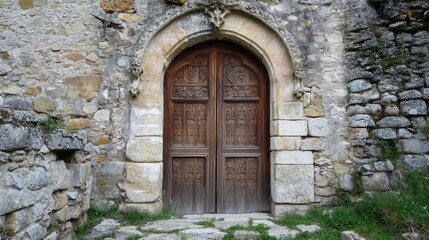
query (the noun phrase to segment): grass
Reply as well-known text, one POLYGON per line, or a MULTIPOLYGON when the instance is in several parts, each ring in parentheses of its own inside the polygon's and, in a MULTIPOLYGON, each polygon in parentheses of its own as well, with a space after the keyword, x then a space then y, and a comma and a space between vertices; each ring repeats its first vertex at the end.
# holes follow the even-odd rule
POLYGON ((279 224, 294 227, 299 224, 317 224, 321 226, 321 230, 312 234, 308 233, 301 233, 297 235, 295 239, 321 239, 328 240, 339 239, 340 233, 345 230, 354 230, 364 237, 369 240, 382 240, 399 239, 401 234, 407 232, 419 232, 421 239, 429 239, 429 172, 421 173, 414 172, 406 174, 406 183, 404 188, 399 192, 393 192, 375 193, 371 196, 367 195, 362 197, 361 201, 353 202, 344 193, 337 205, 327 209, 319 208, 315 208, 310 211, 308 215, 303 216, 299 215, 288 215, 276 222, 279 224))
POLYGON ((238 230, 254 231, 259 233, 260 235, 255 239, 260 240, 275 240, 276 238, 268 236, 268 232, 269 228, 263 224, 254 225, 252 219, 249 219, 249 221, 248 226, 235 225, 230 227, 226 231, 227 234, 223 237, 223 240, 233 240, 234 238, 234 232, 238 230))
POLYGON ((209 221, 208 220, 196 222, 195 224, 198 225, 200 225, 207 228, 214 228, 215 226, 214 222, 215 220, 214 218, 209 221))
POLYGON ((422 129, 421 130, 424 135, 425 135, 426 139, 429 139, 429 121, 426 121, 426 122, 422 129))
POLYGON ((49 115, 48 115, 47 119, 40 124, 42 129, 45 133, 49 133, 53 132, 53 131, 64 127, 61 119, 58 119, 53 117, 49 115))
POLYGON ((146 212, 140 212, 135 209, 130 209, 123 212, 119 211, 118 205, 115 206, 107 210, 102 210, 92 205, 87 212, 88 217, 86 222, 75 231, 73 238, 77 240, 84 239, 84 236, 90 233, 91 229, 102 221, 102 220, 107 218, 116 220, 122 224, 127 225, 137 225, 139 226, 147 223, 148 222, 164 219, 168 219, 172 217, 171 209, 165 208, 163 212, 157 214, 153 214, 146 212))

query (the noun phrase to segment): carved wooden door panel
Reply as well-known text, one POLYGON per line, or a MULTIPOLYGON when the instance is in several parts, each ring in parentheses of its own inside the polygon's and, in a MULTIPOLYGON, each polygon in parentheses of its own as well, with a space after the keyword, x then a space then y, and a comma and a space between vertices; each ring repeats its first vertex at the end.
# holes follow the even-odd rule
POLYGON ((269 165, 267 155, 268 143, 268 114, 266 82, 266 72, 260 62, 253 56, 235 44, 223 42, 211 42, 193 47, 180 54, 171 64, 166 73, 165 91, 164 160, 164 201, 172 206, 180 213, 228 213, 265 212, 269 211, 269 165))

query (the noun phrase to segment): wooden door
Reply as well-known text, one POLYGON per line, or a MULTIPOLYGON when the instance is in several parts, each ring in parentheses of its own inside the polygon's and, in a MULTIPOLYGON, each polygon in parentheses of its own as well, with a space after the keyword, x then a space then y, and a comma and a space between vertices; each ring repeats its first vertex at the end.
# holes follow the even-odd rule
POLYGON ((227 42, 209 42, 188 49, 175 58, 166 72, 165 87, 164 159, 164 201, 181 213, 230 213, 269 212, 269 160, 267 156, 268 142, 268 109, 267 74, 262 64, 252 55, 237 45, 227 42))

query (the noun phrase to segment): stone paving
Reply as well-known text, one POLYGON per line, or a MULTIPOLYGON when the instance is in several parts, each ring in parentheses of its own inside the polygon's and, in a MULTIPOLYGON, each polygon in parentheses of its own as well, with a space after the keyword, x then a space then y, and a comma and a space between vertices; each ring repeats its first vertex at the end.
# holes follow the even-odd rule
MULTIPOLYGON (((275 238, 280 239, 292 238, 301 232, 314 232, 320 230, 320 227, 316 225, 299 225, 294 229, 279 225, 275 223, 270 215, 261 213, 253 213, 251 214, 214 214, 192 215, 186 215, 181 218, 174 218, 166 220, 161 220, 148 223, 142 226, 121 226, 117 221, 110 219, 106 219, 102 222, 93 228, 90 234, 86 236, 86 239, 124 240, 128 238, 148 240, 178 240, 187 239, 191 240, 204 239, 223 239, 227 234, 226 230, 234 226, 240 226, 244 227, 255 226, 262 224, 268 228, 268 235, 275 238)), ((234 239, 256 239, 260 234, 258 231, 245 230, 237 230, 233 232, 234 239)))

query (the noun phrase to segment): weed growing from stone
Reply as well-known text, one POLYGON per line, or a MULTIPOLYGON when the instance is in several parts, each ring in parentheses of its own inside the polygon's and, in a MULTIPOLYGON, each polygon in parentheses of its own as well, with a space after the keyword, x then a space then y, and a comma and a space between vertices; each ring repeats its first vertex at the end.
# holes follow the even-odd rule
POLYGON ((420 239, 429 239, 429 172, 415 172, 406 174, 406 184, 400 192, 394 192, 374 193, 370 195, 364 195, 360 201, 353 202, 345 193, 335 206, 328 209, 320 208, 313 208, 306 216, 298 215, 288 215, 277 221, 278 224, 290 227, 294 227, 299 224, 317 224, 321 226, 321 230, 314 233, 300 233, 293 239, 322 239, 326 240, 339 239, 340 233, 346 230, 354 230, 367 239, 378 239, 382 240, 395 239, 399 239, 401 234, 407 232, 418 232, 420 235, 420 239))
POLYGON ((214 222, 215 220, 216 219, 211 219, 209 222, 208 220, 196 222, 195 224, 200 225, 207 228, 214 228, 215 226, 214 222))
POLYGON ((124 239, 126 240, 137 240, 143 238, 141 236, 137 235, 133 236, 131 236, 124 239))
POLYGON ((273 240, 277 238, 273 237, 272 237, 268 235, 268 232, 269 228, 263 224, 253 225, 253 221, 249 218, 249 225, 247 226, 236 225, 232 226, 226 230, 226 234, 223 238, 223 240, 230 240, 234 239, 234 232, 238 230, 254 231, 260 233, 260 235, 255 239, 260 240, 273 240))
POLYGON ((388 140, 377 138, 375 138, 375 140, 380 148, 381 150, 381 155, 380 157, 382 161, 384 161, 388 159, 392 161, 392 162, 396 162, 396 160, 398 160, 401 155, 401 152, 399 148, 396 140, 388 139, 388 140))
POLYGON ((46 133, 50 133, 58 129, 60 129, 64 127, 61 119, 58 119, 53 117, 49 115, 45 121, 41 122, 41 126, 42 130, 46 133))
POLYGON ((421 132, 425 135, 426 139, 429 139, 429 121, 426 121, 426 122, 422 129, 421 128, 421 132))

